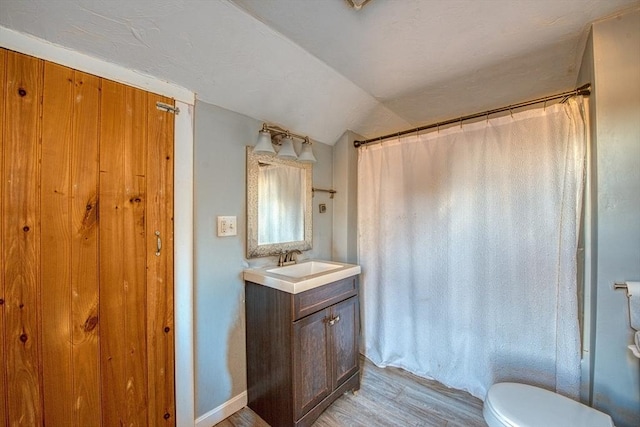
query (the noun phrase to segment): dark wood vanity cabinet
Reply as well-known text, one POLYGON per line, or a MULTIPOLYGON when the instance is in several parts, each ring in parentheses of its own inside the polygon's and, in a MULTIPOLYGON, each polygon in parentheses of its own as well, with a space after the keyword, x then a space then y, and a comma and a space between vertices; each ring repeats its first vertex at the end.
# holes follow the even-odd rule
POLYGON ((359 317, 358 276, 353 276, 297 294, 292 294, 251 282, 246 282, 247 364, 248 406, 272 426, 310 426, 327 407, 344 392, 359 389, 359 317))

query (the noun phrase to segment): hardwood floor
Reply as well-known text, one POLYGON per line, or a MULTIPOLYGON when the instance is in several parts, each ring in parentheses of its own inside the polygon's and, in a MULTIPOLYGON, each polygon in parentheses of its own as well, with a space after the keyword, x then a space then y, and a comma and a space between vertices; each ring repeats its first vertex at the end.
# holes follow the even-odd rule
MULTIPOLYGON (((447 388, 438 382, 424 379, 397 368, 379 368, 365 358, 361 358, 362 375, 360 391, 355 395, 348 393, 342 396, 319 417, 312 427, 364 427, 403 426, 421 427, 425 426, 452 427, 486 427, 482 414, 482 402, 465 392, 447 388)), ((246 406, 240 411, 215 426, 217 427, 268 427, 270 426, 246 406)))

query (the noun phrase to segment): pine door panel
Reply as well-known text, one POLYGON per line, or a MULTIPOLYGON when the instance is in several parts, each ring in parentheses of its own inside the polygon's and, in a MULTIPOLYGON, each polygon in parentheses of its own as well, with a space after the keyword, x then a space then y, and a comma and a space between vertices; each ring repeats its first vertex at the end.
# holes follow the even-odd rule
POLYGON ((152 249, 147 251, 147 336, 149 377, 148 382, 149 408, 149 425, 160 426, 170 426, 175 425, 174 368, 174 330, 173 257, 174 244, 173 231, 173 148, 174 120, 170 115, 156 108, 157 102, 173 105, 172 99, 149 94, 147 109, 148 115, 147 186, 148 202, 146 231, 147 247, 152 249), (161 256, 156 255, 158 236, 161 242, 161 256))
POLYGON ((146 239, 145 235, 146 181, 147 117, 146 92, 126 86, 126 109, 121 113, 124 120, 124 199, 122 203, 124 210, 124 241, 123 252, 125 306, 124 304, 125 330, 121 333, 126 339, 127 360, 125 377, 126 381, 125 389, 127 408, 127 421, 136 425, 144 425, 148 418, 147 374, 146 367, 147 354, 146 337, 146 239))
POLYGON ((73 371, 73 397, 71 401, 75 411, 73 419, 75 426, 99 426, 102 412, 101 406, 99 337, 100 327, 99 323, 98 236, 98 143, 101 79, 78 71, 74 71, 73 103, 73 137, 71 153, 71 190, 72 198, 70 203, 71 253, 71 321, 72 329, 71 352, 73 371))
POLYGON ((6 71, 6 82, 3 139, 3 175, 2 234, 4 258, 4 325, 6 356, 5 375, 8 395, 7 410, 7 420, 9 425, 42 425, 43 421, 40 368, 41 364, 39 336, 40 315, 39 310, 40 249, 39 206, 39 149, 40 113, 42 90, 42 62, 34 58, 12 52, 7 52, 6 71))
POLYGON ((101 297, 107 291, 109 302, 101 305, 102 333, 103 346, 101 351, 103 388, 114 397, 107 399, 103 398, 105 423, 111 423, 113 414, 118 414, 118 418, 137 425, 144 425, 149 419, 149 425, 175 425, 175 407, 173 389, 173 228, 172 224, 173 140, 173 117, 157 109, 155 103, 159 97, 114 83, 104 81, 102 95, 102 115, 100 135, 100 259, 113 265, 101 269, 101 297), (161 256, 156 256, 158 236, 162 242, 161 256), (127 403, 118 407, 110 407, 110 401, 127 403), (135 125, 146 122, 144 127, 135 125))
POLYGON ((5 425, 8 419, 7 406, 7 388, 5 346, 6 346, 5 331, 5 283, 4 250, 4 235, 2 231, 4 223, 4 197, 3 199, 5 177, 4 172, 4 159, 3 155, 4 133, 5 105, 7 97, 6 88, 6 72, 7 50, 0 49, 0 129, 0 216, 2 219, 0 221, 0 420, 5 420, 5 425))
POLYGON ((138 125, 146 122, 146 97, 144 93, 117 83, 105 81, 103 85, 100 139, 100 258, 102 262, 100 270, 101 295, 100 314, 103 329, 101 329, 103 386, 106 392, 104 419, 105 425, 112 425, 126 419, 127 424, 144 425, 147 419, 146 354, 145 211, 146 126, 138 125))
POLYGON ((175 426, 173 306, 173 115, 156 109, 156 101, 173 104, 172 100, 31 57, 0 49, 0 79, 2 94, 0 101, 0 266, 2 270, 0 284, 0 421, 6 425, 127 426, 175 426))
POLYGON ((103 425, 119 425, 121 420, 126 420, 126 341, 119 338, 125 329, 125 307, 123 254, 124 232, 124 211, 122 203, 124 199, 124 138, 119 113, 125 110, 125 87, 114 83, 104 82, 102 89, 99 158, 99 218, 100 224, 99 248, 100 266, 99 270, 100 292, 99 310, 101 361, 100 365, 102 393, 103 425))
POLYGON ((73 381, 60 381, 64 378, 73 379, 73 371, 70 344, 72 340, 71 323, 71 265, 70 196, 70 166, 72 137, 73 103, 73 70, 49 63, 45 64, 42 120, 41 163, 41 241, 43 253, 41 262, 42 316, 46 321, 43 325, 42 341, 43 385, 43 395, 44 411, 47 415, 47 423, 62 425, 72 419, 72 403, 59 400, 61 396, 73 396, 73 381), (50 328, 56 331, 51 334, 50 328))
POLYGON ((43 376, 43 403, 47 423, 53 425, 66 425, 74 421, 76 425, 88 426, 99 425, 100 404, 99 393, 97 325, 98 283, 97 277, 98 257, 96 246, 97 227, 96 216, 98 114, 100 79, 45 61, 42 120, 41 185, 41 239, 43 251, 42 262, 42 316, 45 321, 42 326, 43 376))

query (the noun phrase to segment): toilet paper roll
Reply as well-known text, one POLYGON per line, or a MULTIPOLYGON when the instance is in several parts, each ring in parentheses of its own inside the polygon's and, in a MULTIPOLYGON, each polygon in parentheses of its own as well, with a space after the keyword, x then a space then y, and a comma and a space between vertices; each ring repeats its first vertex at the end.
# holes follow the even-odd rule
POLYGON ((630 320, 630 324, 632 328, 636 330, 640 330, 640 281, 626 281, 627 289, 627 293, 629 306, 630 320))

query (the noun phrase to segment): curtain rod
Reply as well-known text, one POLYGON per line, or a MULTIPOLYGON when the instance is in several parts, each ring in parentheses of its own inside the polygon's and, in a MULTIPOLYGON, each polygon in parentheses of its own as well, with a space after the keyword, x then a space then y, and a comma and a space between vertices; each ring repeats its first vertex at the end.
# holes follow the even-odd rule
POLYGON ((381 142, 384 140, 426 130, 460 122, 486 116, 493 114, 540 103, 565 98, 562 102, 571 97, 581 95, 588 96, 590 93, 590 83, 586 84, 573 90, 511 105, 465 116, 462 116, 457 118, 418 127, 365 140, 358 140, 354 141, 354 147, 359 147, 367 144, 381 142))

